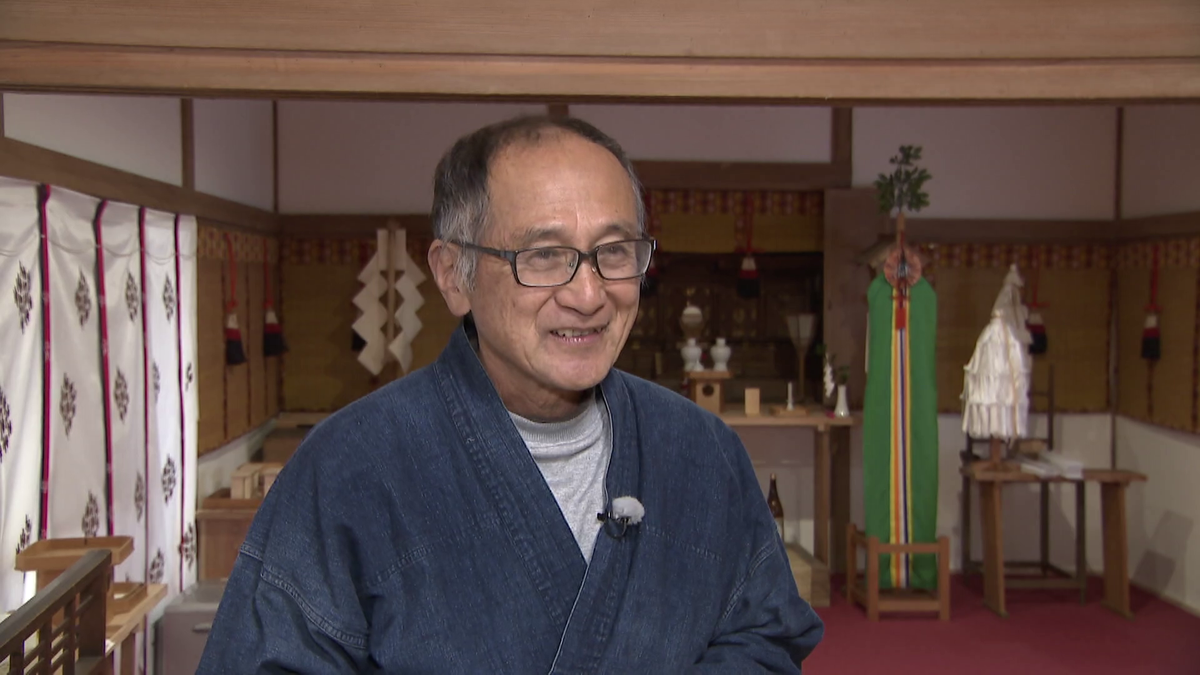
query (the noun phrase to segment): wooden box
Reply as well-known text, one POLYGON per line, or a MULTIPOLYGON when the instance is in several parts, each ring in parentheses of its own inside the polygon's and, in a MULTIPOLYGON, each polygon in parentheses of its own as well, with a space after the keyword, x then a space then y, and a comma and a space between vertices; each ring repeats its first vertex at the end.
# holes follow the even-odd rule
POLYGON ((729 371, 692 371, 687 374, 690 384, 690 398, 703 408, 719 416, 723 410, 724 393, 723 388, 724 381, 733 377, 729 371))
POLYGON ((203 500, 196 514, 198 531, 199 580, 227 579, 232 570, 239 549, 262 502, 261 497, 249 498, 232 498, 230 489, 221 489, 203 500))
POLYGON ((264 441, 262 452, 262 462, 272 463, 270 462, 285 463, 292 456, 306 435, 309 429, 301 427, 294 428, 277 428, 268 435, 264 441))
POLYGON ((789 561, 797 587, 801 596, 813 607, 828 607, 830 603, 830 587, 828 567, 816 559, 804 548, 795 544, 787 544, 786 548, 789 561))
POLYGON ((239 467, 233 474, 231 478, 230 497, 234 499, 254 499, 263 497, 284 464, 276 462, 262 462, 260 463, 246 463, 239 467))
POLYGON ((245 463, 233 472, 231 479, 231 498, 236 499, 247 499, 257 497, 260 492, 260 479, 259 475, 261 468, 258 463, 245 463))
POLYGON ((279 473, 282 469, 282 464, 272 463, 273 464, 264 465, 260 472, 260 483, 262 495, 265 498, 276 479, 279 473))
POLYGON ((761 415, 760 389, 747 387, 744 391, 744 403, 745 415, 748 417, 753 417, 761 415))

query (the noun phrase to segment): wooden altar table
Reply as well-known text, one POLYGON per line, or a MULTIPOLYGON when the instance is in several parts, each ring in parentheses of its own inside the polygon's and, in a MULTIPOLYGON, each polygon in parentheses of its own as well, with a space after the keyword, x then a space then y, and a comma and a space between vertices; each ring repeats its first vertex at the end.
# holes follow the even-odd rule
POLYGON ((771 427, 795 429, 802 432, 811 430, 815 437, 814 450, 814 536, 813 557, 831 569, 842 569, 845 546, 846 526, 850 519, 850 467, 849 436, 851 428, 861 424, 861 415, 839 418, 822 411, 799 415, 770 415, 748 416, 741 412, 729 412, 721 414, 722 420, 734 429, 750 427, 771 427))
POLYGON ((1146 476, 1135 472, 1119 470, 1084 469, 1082 482, 1059 476, 1043 477, 1020 471, 1016 464, 1006 463, 998 467, 985 460, 961 469, 962 475, 979 484, 984 555, 983 566, 985 605, 1002 617, 1006 617, 1003 550, 1003 534, 1001 490, 1005 485, 1037 483, 1082 483, 1080 490, 1088 483, 1099 483, 1101 491, 1103 531, 1105 607, 1127 618, 1131 618, 1129 586, 1128 551, 1126 521, 1126 488, 1131 482, 1145 482, 1146 476))

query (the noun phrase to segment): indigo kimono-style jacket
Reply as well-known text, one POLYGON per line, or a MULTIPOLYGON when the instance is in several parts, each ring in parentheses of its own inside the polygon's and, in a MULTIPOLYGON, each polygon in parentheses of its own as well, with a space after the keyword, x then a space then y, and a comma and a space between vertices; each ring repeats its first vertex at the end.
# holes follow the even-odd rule
POLYGON ((600 386, 612 419, 613 443, 606 499, 633 495, 645 506, 643 522, 623 529, 611 520, 597 539, 590 564, 586 563, 565 519, 475 353, 464 324, 437 361, 352 404, 314 428, 285 467, 263 503, 242 546, 213 625, 198 673, 209 675, 244 673, 578 673, 795 672, 823 635, 823 623, 798 594, 785 553, 750 462, 739 439, 726 425, 679 394, 614 369, 600 386))

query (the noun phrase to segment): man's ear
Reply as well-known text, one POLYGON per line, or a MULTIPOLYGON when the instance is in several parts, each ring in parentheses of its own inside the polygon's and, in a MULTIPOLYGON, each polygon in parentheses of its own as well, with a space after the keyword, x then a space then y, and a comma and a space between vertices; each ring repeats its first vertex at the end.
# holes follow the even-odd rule
POLYGON ((452 314, 457 317, 465 316, 470 310, 470 299, 462 285, 462 279, 457 267, 458 261, 461 254, 461 248, 452 245, 442 240, 433 240, 428 252, 428 262, 434 280, 452 314))

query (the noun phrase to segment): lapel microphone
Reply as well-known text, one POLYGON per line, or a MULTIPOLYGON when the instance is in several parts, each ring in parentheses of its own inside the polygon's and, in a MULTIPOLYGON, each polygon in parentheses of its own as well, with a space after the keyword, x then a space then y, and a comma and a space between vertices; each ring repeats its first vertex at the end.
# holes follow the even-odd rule
POLYGON ((613 500, 607 512, 601 512, 597 514, 597 520, 603 524, 603 528, 606 534, 615 539, 620 539, 624 537, 629 527, 638 525, 642 520, 645 514, 645 509, 639 500, 631 496, 623 496, 613 500))

